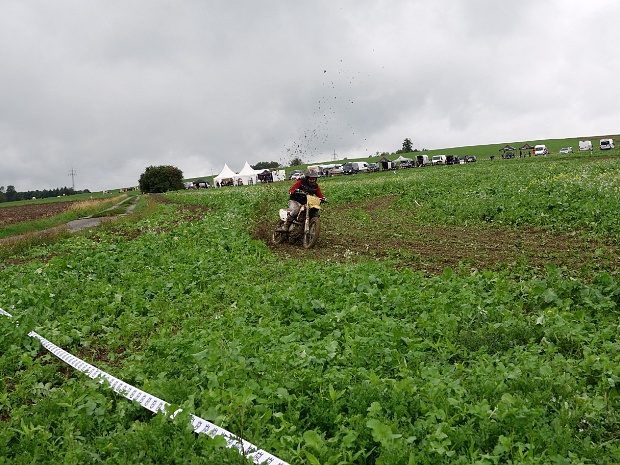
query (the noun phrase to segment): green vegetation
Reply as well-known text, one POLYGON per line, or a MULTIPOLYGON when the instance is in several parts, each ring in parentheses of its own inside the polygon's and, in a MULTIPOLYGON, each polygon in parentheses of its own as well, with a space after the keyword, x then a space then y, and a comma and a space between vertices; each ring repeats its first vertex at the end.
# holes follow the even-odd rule
POLYGON ((16 317, 0 320, 0 463, 245 463, 235 451, 222 448, 221 442, 192 434, 185 417, 156 416, 66 367, 26 335, 31 329, 110 374, 223 427, 292 464, 597 464, 618 463, 620 348, 617 332, 620 309, 620 285, 616 268, 602 269, 595 252, 573 268, 550 262, 541 267, 520 258, 491 268, 469 262, 434 273, 412 266, 412 253, 395 250, 385 259, 330 249, 329 231, 341 228, 359 241, 365 227, 367 245, 381 244, 383 237, 370 234, 377 218, 395 226, 400 236, 428 227, 449 229, 458 227, 473 237, 481 231, 514 232, 515 244, 522 233, 540 231, 613 247, 620 234, 620 162, 617 151, 603 157, 582 155, 504 160, 325 179, 320 184, 331 202, 324 210, 324 234, 315 251, 283 246, 272 250, 257 234, 264 223, 275 224, 276 210, 286 203, 288 183, 167 193, 159 203, 150 195, 139 218, 37 246, 0 262, 0 306, 16 317))
POLYGON ((161 193, 173 190, 179 190, 184 188, 183 181, 183 174, 181 170, 176 167, 168 165, 162 166, 151 166, 147 167, 144 173, 142 173, 139 179, 139 186, 141 191, 145 193, 161 193))
MULTIPOLYGON (((74 202, 94 200, 116 198, 120 193, 118 189, 106 193, 98 192, 77 194, 69 196, 51 197, 42 199, 30 200, 32 199, 0 203, 0 209, 26 205, 47 204, 70 202, 74 202)), ((124 194, 129 196, 134 195, 138 195, 141 193, 137 191, 129 191, 124 194)))

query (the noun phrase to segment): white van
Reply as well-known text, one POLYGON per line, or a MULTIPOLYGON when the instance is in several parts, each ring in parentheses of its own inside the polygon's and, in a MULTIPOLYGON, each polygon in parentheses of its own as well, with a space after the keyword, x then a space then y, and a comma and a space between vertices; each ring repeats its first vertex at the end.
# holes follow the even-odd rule
POLYGON ((351 162, 352 165, 357 168, 358 171, 362 172, 367 172, 368 170, 368 163, 366 162, 351 162))
POLYGON ((579 141, 579 150, 582 151, 591 151, 593 148, 592 142, 588 140, 586 141, 579 141))
POLYGON ((431 162, 433 166, 438 165, 446 165, 447 163, 447 159, 446 155, 434 155, 432 158, 431 162))
POLYGON ((600 150, 608 150, 613 149, 615 148, 614 144, 613 139, 601 139, 600 142, 600 150))
POLYGON ((534 148, 534 154, 535 156, 542 155, 547 155, 549 152, 546 146, 547 145, 536 145, 534 148))
POLYGON ((420 155, 416 155, 416 166, 419 167, 431 165, 431 161, 429 159, 428 155, 424 154, 420 155))

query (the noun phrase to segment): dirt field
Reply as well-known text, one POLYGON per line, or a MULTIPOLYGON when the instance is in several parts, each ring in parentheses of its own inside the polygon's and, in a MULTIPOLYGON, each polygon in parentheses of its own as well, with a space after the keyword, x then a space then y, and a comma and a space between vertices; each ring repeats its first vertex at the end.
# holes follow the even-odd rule
POLYGON ((0 207, 0 227, 3 227, 14 224, 29 221, 34 221, 51 217, 58 215, 69 209, 73 201, 63 202, 38 204, 0 207))
POLYGON ((321 217, 321 236, 315 248, 306 251, 299 245, 286 244, 274 245, 271 240, 272 230, 278 218, 260 223, 255 232, 255 237, 264 241, 273 252, 282 256, 302 259, 307 258, 329 261, 358 261, 362 259, 393 260, 396 267, 405 267, 431 275, 441 274, 446 267, 456 269, 461 264, 477 269, 503 270, 526 266, 543 269, 549 264, 573 270, 581 270, 585 263, 595 263, 596 268, 589 272, 612 270, 620 267, 619 246, 580 239, 577 235, 558 234, 538 228, 528 227, 517 230, 483 225, 472 227, 429 225, 421 227, 408 224, 406 220, 387 216, 383 212, 391 208, 394 198, 373 199, 369 201, 337 207, 327 207, 321 217), (340 220, 347 217, 345 212, 353 208, 362 209, 375 221, 371 224, 340 220))

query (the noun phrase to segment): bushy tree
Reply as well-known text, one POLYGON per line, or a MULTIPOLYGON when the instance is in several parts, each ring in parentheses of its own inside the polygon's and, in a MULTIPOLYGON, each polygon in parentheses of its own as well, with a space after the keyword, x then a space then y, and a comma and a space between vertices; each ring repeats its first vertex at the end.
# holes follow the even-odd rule
POLYGON ((5 200, 8 202, 16 201, 21 199, 18 192, 16 190, 14 186, 10 185, 6 187, 5 196, 5 200))
POLYGON ((412 143, 411 139, 407 138, 405 138, 402 145, 402 149, 398 152, 401 153, 409 153, 413 151, 412 143))
POLYGON ((184 188, 183 181, 183 174, 181 170, 176 167, 168 165, 164 165, 160 166, 148 166, 143 174, 139 177, 139 187, 143 193, 161 193, 174 190, 180 190, 184 188))
POLYGON ((291 167, 298 166, 303 164, 303 160, 300 157, 296 156, 297 157, 293 157, 290 161, 289 164, 291 167))
POLYGON ((269 162, 260 162, 254 165, 251 165, 251 169, 258 170, 273 169, 277 168, 281 165, 277 162, 273 161, 269 162))

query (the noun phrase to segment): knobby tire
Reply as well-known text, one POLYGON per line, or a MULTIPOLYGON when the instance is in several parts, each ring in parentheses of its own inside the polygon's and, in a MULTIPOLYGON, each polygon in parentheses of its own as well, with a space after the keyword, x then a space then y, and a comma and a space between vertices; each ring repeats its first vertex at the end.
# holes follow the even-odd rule
POLYGON ((272 236, 272 240, 274 244, 280 244, 284 242, 287 238, 287 233, 283 231, 279 231, 278 229, 284 224, 284 221, 280 220, 279 220, 274 229, 272 236))
POLYGON ((304 232, 303 241, 303 248, 308 249, 313 248, 318 240, 320 231, 320 217, 314 217, 309 220, 308 232, 304 232))

